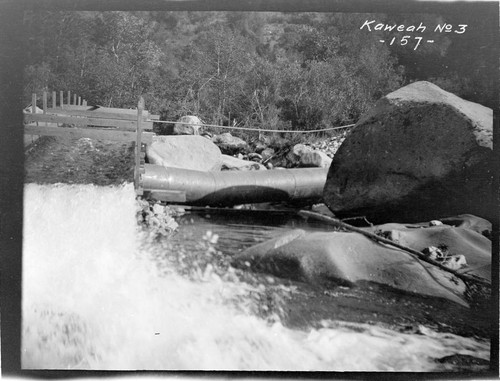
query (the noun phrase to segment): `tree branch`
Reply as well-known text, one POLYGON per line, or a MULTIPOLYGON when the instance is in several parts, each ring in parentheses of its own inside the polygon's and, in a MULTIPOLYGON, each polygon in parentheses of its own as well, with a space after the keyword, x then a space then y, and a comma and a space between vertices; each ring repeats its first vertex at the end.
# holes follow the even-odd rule
POLYGON ((377 242, 393 246, 409 253, 421 260, 452 274, 466 282, 474 282, 489 286, 492 284, 485 279, 472 275, 463 274, 447 267, 438 262, 433 260, 426 256, 421 252, 397 243, 388 239, 379 236, 348 224, 337 219, 314 212, 306 211, 299 211, 298 214, 306 218, 313 218, 329 224, 349 230, 363 235, 368 238, 377 242))

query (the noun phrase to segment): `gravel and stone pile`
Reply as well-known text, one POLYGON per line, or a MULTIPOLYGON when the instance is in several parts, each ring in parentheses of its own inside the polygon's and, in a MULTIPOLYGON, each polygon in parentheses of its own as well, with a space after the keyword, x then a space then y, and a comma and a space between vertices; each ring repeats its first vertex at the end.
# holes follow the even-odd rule
POLYGON ((350 129, 347 129, 340 135, 332 137, 322 140, 321 139, 313 143, 306 143, 305 145, 313 149, 314 150, 318 150, 325 153, 328 157, 333 158, 335 154, 345 139, 350 129))

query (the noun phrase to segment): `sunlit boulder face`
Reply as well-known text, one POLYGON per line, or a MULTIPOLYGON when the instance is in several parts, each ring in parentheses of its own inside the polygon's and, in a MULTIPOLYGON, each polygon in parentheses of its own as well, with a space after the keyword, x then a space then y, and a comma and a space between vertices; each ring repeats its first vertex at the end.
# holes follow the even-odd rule
POLYGON ((210 140, 201 136, 180 135, 178 136, 155 136, 153 140, 152 144, 148 145, 146 153, 149 163, 154 164, 161 165, 167 168, 172 167, 203 171, 220 171, 222 164, 222 155, 220 149, 210 140))
POLYGON ((223 154, 233 155, 247 151, 249 147, 247 143, 243 140, 239 138, 234 136, 227 132, 214 136, 212 140, 220 149, 223 154))
POLYGON ((464 100, 428 82, 415 82, 381 98, 372 109, 363 115, 337 152, 331 164, 324 190, 325 202, 338 217, 357 215, 367 216, 372 222, 401 221, 416 221, 465 213, 471 213, 491 220, 495 211, 495 204, 491 185, 493 173, 492 128, 493 120, 492 109, 464 100))
POLYGON ((330 166, 332 159, 325 153, 318 150, 313 150, 315 151, 305 153, 301 156, 300 161, 300 167, 312 167, 327 168, 330 166))
POLYGON ((203 124, 199 118, 195 116, 187 115, 189 116, 182 116, 174 126, 173 131, 173 135, 200 135, 200 129, 203 124))
POLYGON ((319 150, 310 147, 303 144, 296 144, 288 154, 287 159, 294 165, 301 167, 313 167, 328 168, 330 165, 332 160, 327 154, 319 150))
MULTIPOLYGON (((317 232, 309 233, 296 228, 275 238, 248 248, 236 256, 233 264, 238 267, 249 268, 255 271, 270 273, 280 277, 301 281, 325 287, 362 284, 367 282, 387 286, 397 290, 428 296, 447 299, 462 305, 468 305, 465 295, 466 287, 462 280, 452 274, 426 262, 403 250, 376 242, 359 233, 351 232, 317 232)), ((464 262, 463 271, 482 278, 486 281, 490 280, 491 266, 491 241, 482 234, 471 228, 466 228, 467 224, 466 218, 456 217, 457 227, 445 224, 431 227, 429 223, 417 225, 390 223, 365 229, 370 232, 381 234, 407 247, 420 251, 431 246, 446 246, 450 256, 463 256, 464 262)))

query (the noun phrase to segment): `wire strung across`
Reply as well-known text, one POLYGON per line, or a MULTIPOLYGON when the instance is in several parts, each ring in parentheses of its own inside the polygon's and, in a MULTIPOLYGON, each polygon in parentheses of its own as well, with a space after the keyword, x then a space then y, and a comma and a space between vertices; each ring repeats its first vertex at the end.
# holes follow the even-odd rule
MULTIPOLYGON (((264 129, 244 127, 229 126, 225 126, 209 124, 202 124, 201 127, 214 127, 241 130, 245 130, 263 132, 272 132, 295 133, 307 133, 320 132, 339 129, 349 128, 355 126, 355 124, 351 124, 342 126, 321 129, 309 130, 284 130, 264 129)), ((197 125, 192 123, 177 122, 171 121, 147 120, 149 122, 174 124, 178 123, 186 125, 197 125)))

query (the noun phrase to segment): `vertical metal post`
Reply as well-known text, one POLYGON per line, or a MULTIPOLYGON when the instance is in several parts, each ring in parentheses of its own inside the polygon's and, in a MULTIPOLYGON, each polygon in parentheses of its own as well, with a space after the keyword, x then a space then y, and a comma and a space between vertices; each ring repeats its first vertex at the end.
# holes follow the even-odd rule
POLYGON ((143 190, 140 181, 141 150, 142 146, 142 116, 144 108, 144 100, 142 96, 141 96, 138 103, 137 112, 137 134, 135 152, 135 162, 134 179, 134 183, 137 195, 143 195, 143 190))

